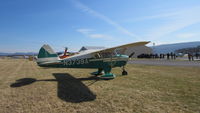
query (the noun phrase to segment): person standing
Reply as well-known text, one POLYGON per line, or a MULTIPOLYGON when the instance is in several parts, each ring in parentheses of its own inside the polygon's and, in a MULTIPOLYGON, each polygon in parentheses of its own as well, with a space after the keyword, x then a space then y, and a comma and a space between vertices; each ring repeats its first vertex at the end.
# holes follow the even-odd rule
POLYGON ((191 54, 191 60, 194 61, 194 56, 195 55, 191 54))
POLYGON ((176 58, 176 54, 174 52, 173 57, 174 61, 176 58))
POLYGON ((170 54, 168 52, 167 54, 167 58, 169 61, 169 58, 170 54))
POLYGON ((197 60, 199 58, 199 54, 197 53, 195 55, 197 60))
POLYGON ((189 52, 188 55, 188 60, 191 61, 191 56, 189 52))
POLYGON ((158 55, 161 57, 158 58, 162 59, 162 54, 158 55))
POLYGON ((200 54, 198 53, 197 54, 199 60, 200 58, 200 54))
POLYGON ((170 56, 172 60, 173 58, 173 53, 171 51, 170 56))
POLYGON ((165 54, 162 54, 163 57, 161 58, 165 59, 165 54))

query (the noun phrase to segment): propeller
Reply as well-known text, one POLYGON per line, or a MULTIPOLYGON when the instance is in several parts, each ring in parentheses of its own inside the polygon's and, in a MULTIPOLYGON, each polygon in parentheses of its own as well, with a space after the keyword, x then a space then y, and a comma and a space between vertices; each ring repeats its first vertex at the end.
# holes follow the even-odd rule
POLYGON ((66 55, 68 50, 68 48, 66 46, 65 49, 64 55, 66 55))
POLYGON ((129 57, 130 58, 136 53, 134 52, 130 54, 129 57))

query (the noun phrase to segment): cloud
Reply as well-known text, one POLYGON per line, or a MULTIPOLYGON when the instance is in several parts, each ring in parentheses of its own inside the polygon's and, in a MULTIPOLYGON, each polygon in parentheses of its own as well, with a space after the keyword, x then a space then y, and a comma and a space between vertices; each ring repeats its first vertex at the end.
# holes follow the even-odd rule
MULTIPOLYGON (((162 16, 150 16, 154 18, 154 19, 161 18, 168 20, 163 24, 156 28, 152 28, 149 32, 149 35, 147 36, 151 37, 152 40, 156 40, 161 39, 165 36, 166 36, 175 32, 183 29, 192 25, 200 23, 200 17, 199 13, 200 7, 193 7, 195 8, 191 8, 179 11, 173 12, 169 15, 170 13, 166 14, 168 15, 167 17, 164 13, 162 16)), ((146 19, 148 19, 147 17, 146 19)))
POLYGON ((136 40, 140 39, 138 38, 140 37, 135 34, 131 32, 125 28, 123 27, 119 24, 114 21, 108 17, 90 8, 84 4, 80 2, 77 0, 72 0, 72 1, 75 5, 76 7, 80 9, 84 12, 91 14, 91 15, 96 17, 102 20, 111 25, 117 29, 121 32, 127 35, 136 39, 136 40))
POLYGON ((94 38, 105 39, 109 39, 107 40, 113 39, 113 37, 108 35, 100 34, 92 34, 90 35, 89 36, 89 37, 94 38))
POLYGON ((77 29, 76 31, 86 36, 87 37, 95 39, 101 39, 110 40, 115 39, 113 37, 108 35, 96 33, 93 33, 96 31, 92 29, 83 28, 81 29, 77 29))
POLYGON ((82 28, 84 29, 77 29, 76 31, 86 35, 92 32, 93 31, 95 30, 91 29, 88 29, 82 28))
POLYGON ((169 13, 165 13, 154 15, 148 16, 140 17, 132 19, 133 18, 125 20, 125 22, 136 22, 149 20, 158 19, 166 18, 174 16, 178 14, 178 12, 167 12, 169 13))
POLYGON ((196 33, 183 33, 181 34, 180 34, 175 35, 179 38, 192 38, 198 36, 196 33))

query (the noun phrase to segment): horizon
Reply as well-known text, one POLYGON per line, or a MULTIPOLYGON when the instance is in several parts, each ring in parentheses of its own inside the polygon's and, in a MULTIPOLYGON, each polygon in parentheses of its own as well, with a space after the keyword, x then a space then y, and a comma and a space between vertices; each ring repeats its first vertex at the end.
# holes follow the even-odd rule
POLYGON ((0 40, 1 38, 0 47, 0 52, 4 53, 27 52, 38 52, 40 48, 43 44, 49 44, 56 51, 63 51, 64 47, 68 47, 70 51, 78 51, 83 46, 89 45, 90 46, 101 46, 110 47, 140 41, 152 41, 148 46, 152 46, 154 44, 159 45, 176 43, 200 41, 200 34, 198 30, 200 27, 200 17, 199 13, 200 9, 200 1, 194 0, 181 0, 183 1, 175 0, 162 1, 152 0, 148 1, 128 0, 123 1, 107 0, 96 1, 88 0, 62 0, 58 1, 54 0, 42 0, 44 1, 36 0, 18 0, 20 1, 11 0, 9 1, 0 1, 0 14, 2 18, 0 18, 0 40))
MULTIPOLYGON (((186 42, 172 43, 165 44, 155 45, 155 46, 147 44, 146 46, 149 47, 153 47, 166 45, 177 44, 191 43, 199 42, 200 44, 200 41, 194 41, 190 42, 186 42)), ((0 50, 0 53, 6 53, 10 54, 21 53, 34 53, 34 54, 39 52, 39 50, 34 52, 33 51, 31 52, 32 51, 24 52, 17 51, 15 52, 1 52, 0 50)), ((64 52, 64 47, 63 50, 55 51, 56 52, 64 52)), ((68 51, 71 52, 79 52, 77 51, 68 51)), ((81 47, 83 47, 82 45, 79 49, 80 51, 81 47)), ((106 46, 105 48, 107 48, 106 46)), ((96 46, 95 45, 95 47, 96 47, 96 46)), ((98 47, 98 46, 97 45, 97 47, 98 47)))

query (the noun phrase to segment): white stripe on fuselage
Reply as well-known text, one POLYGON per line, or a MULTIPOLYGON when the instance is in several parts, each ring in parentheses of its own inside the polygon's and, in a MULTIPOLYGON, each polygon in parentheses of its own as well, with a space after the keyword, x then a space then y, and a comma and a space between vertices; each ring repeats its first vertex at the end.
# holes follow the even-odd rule
POLYGON ((59 61, 59 58, 57 57, 48 57, 46 58, 38 58, 37 61, 38 63, 45 62, 53 62, 56 61, 54 62, 59 61))
POLYGON ((92 62, 97 61, 109 62, 114 61, 128 61, 128 59, 126 58, 104 58, 100 59, 94 59, 88 60, 92 62))

